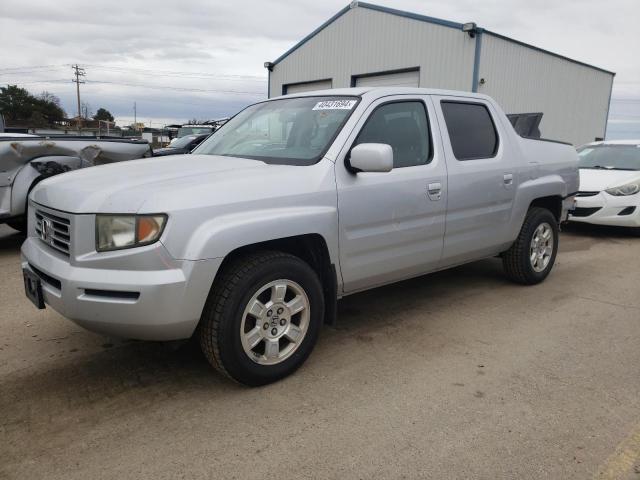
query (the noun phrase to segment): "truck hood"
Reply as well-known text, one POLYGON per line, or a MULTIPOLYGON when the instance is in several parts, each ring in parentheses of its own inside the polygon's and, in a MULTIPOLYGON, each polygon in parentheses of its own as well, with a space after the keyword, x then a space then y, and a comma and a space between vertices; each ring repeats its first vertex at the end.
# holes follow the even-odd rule
POLYGON ((590 169, 581 168, 579 171, 580 177, 580 191, 601 191, 613 187, 620 186, 633 181, 640 179, 640 171, 616 170, 590 169))
POLYGON ((301 167, 281 165, 269 165, 260 161, 231 157, 190 154, 144 159, 78 170, 44 180, 35 187, 30 198, 41 205, 71 213, 132 213, 143 212, 162 213, 168 208, 187 208, 188 204, 202 201, 203 194, 207 196, 207 201, 216 203, 230 201, 265 182, 271 186, 277 181, 284 194, 286 183, 295 181, 295 174, 308 167, 301 167))

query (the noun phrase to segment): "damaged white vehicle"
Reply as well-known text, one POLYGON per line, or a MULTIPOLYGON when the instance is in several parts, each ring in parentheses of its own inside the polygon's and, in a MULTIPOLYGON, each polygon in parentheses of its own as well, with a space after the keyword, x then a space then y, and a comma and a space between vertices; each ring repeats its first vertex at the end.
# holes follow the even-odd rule
POLYGON ((43 179, 71 170, 152 156, 152 149, 146 140, 114 139, 100 139, 85 137, 53 137, 21 136, 11 134, 12 136, 0 136, 0 224, 5 223, 17 230, 24 231, 26 227, 27 196, 33 187, 43 179))

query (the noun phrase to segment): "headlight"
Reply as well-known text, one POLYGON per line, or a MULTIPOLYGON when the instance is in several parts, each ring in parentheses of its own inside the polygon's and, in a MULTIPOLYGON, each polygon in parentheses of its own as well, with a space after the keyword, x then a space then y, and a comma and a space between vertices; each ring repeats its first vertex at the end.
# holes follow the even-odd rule
POLYGON ((635 194, 640 191, 640 180, 635 182, 629 183, 621 186, 615 187, 605 190, 609 194, 615 196, 626 196, 635 194))
POLYGON ((153 243, 159 239, 167 220, 167 216, 163 214, 143 215, 122 215, 98 214, 96 217, 96 251, 108 251, 136 247, 153 243))

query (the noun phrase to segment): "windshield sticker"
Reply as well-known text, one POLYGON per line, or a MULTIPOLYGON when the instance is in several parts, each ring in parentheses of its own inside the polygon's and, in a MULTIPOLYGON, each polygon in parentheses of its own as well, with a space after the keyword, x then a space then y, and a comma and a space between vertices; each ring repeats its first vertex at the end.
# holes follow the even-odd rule
POLYGON ((312 110, 351 110, 357 102, 357 100, 332 100, 328 101, 323 101, 319 102, 314 106, 312 110))

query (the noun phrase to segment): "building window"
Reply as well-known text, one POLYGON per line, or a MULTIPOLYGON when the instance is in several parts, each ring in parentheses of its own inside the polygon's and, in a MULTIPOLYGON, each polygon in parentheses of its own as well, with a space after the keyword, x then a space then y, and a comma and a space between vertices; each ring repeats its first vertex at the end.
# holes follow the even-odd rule
POLYGON ((457 160, 469 160, 491 158, 496 155, 498 146, 498 138, 495 126, 488 110, 484 104, 453 101, 442 101, 441 105, 454 155, 457 160))

